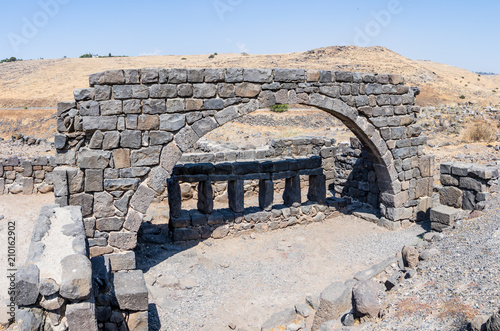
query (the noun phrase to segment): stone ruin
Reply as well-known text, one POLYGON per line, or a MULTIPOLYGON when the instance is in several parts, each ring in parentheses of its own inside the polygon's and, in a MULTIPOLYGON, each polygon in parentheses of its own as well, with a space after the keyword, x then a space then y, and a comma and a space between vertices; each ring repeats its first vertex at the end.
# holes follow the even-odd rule
POLYGON ((435 187, 438 192, 440 205, 436 206, 430 210, 431 228, 436 231, 440 231, 454 225, 454 222, 466 218, 473 211, 483 211, 491 194, 499 191, 500 163, 494 163, 487 165, 480 165, 469 163, 459 163, 447 162, 440 165, 440 178, 441 186, 435 187))
MULTIPOLYGON (((259 180, 260 203, 256 214, 273 210, 270 197, 272 178, 286 179, 284 194, 286 208, 300 208, 300 212, 320 214, 322 210, 334 210, 340 206, 326 200, 326 180, 321 158, 313 155, 302 159, 258 162, 221 164, 174 168, 183 155, 205 134, 240 116, 277 104, 294 104, 312 106, 329 113, 341 120, 360 141, 375 173, 381 222, 388 228, 396 229, 428 214, 433 186, 433 157, 424 155, 423 148, 427 140, 417 122, 418 107, 413 104, 418 90, 405 86, 402 76, 392 75, 294 69, 228 69, 169 69, 113 70, 90 75, 90 88, 74 90, 75 101, 59 103, 57 112, 56 167, 52 173, 56 203, 64 210, 70 206, 80 206, 81 216, 73 218, 78 224, 78 236, 84 231, 90 248, 88 252, 92 267, 92 289, 90 295, 72 298, 62 293, 50 295, 42 290, 42 283, 54 283, 30 262, 18 274, 19 297, 23 296, 22 289, 29 288, 35 301, 26 302, 22 310, 27 318, 18 322, 34 329, 56 325, 56 329, 64 330, 72 317, 60 310, 55 323, 51 318, 53 311, 44 308, 42 303, 53 299, 69 307, 80 304, 80 315, 90 318, 85 325, 92 330, 98 327, 112 330, 126 326, 131 330, 147 330, 147 290, 142 272, 136 269, 134 249, 140 227, 151 202, 167 190, 174 216, 183 214, 178 207, 178 181, 187 179, 198 182, 204 194, 197 218, 184 218, 181 223, 192 230, 186 239, 200 238, 205 230, 193 226, 193 220, 209 220, 211 181, 218 179, 226 180, 232 196, 228 215, 218 215, 216 224, 209 225, 214 232, 220 227, 236 224, 241 208, 241 182, 246 178, 259 180), (308 175, 310 208, 299 205, 300 175, 308 175), (188 178, 191 171, 202 177, 188 178)), ((87 278, 76 286, 88 287, 87 278)), ((64 263, 55 258, 53 263, 64 267, 64 263)), ((50 216, 51 222, 57 223, 58 216, 50 216)), ((56 207, 54 215, 62 214, 56 207)), ((286 217, 281 209, 281 220, 286 217)))

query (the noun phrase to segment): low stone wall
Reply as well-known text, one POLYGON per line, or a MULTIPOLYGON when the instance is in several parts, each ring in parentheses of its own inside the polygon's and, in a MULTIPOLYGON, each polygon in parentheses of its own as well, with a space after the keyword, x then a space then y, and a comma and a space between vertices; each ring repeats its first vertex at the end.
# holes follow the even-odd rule
POLYGON ((453 163, 450 162, 441 164, 440 169, 440 179, 442 186, 439 190, 441 204, 466 210, 484 210, 485 202, 490 196, 490 190, 496 180, 498 179, 500 166, 484 166, 468 163, 453 163))
POLYGON ((431 226, 433 230, 440 231, 448 227, 453 225, 455 221, 466 218, 472 210, 482 211, 485 207, 486 201, 492 193, 499 191, 500 164, 492 164, 488 166, 483 166, 470 163, 456 163, 448 162, 440 165, 440 179, 442 186, 437 187, 439 194, 439 200, 441 205, 434 207, 430 211, 431 226))
POLYGON ((53 192, 53 186, 52 171, 56 165, 55 161, 55 157, 45 157, 45 156, 28 159, 20 158, 14 156, 6 159, 0 159, 0 194, 23 194, 27 195, 40 193, 43 194, 53 192))
POLYGON ((88 245, 94 245, 100 240, 107 240, 99 237, 87 240, 88 235, 94 235, 95 223, 88 219, 83 220, 80 206, 60 207, 56 204, 43 207, 35 224, 26 264, 16 272, 16 302, 19 307, 16 318, 20 330, 132 330, 136 331, 148 330, 148 294, 142 271, 136 269, 135 256, 134 252, 113 253, 89 259, 88 245))
POLYGON ((85 232, 80 207, 67 207, 61 208, 56 205, 44 206, 36 222, 26 264, 16 272, 16 301, 19 307, 16 320, 20 330, 87 330, 97 330, 94 300, 92 288, 92 269, 91 262, 88 257, 85 232))
MULTIPOLYGON (((296 138, 274 139, 270 140, 268 145, 254 149, 229 149, 225 146, 211 143, 203 142, 197 144, 196 153, 183 154, 178 164, 186 164, 204 162, 214 163, 244 161, 283 159, 288 158, 299 158, 315 156, 321 156, 328 191, 327 196, 342 198, 348 197, 354 200, 369 204, 378 209, 379 204, 379 189, 376 181, 377 177, 371 161, 363 146, 357 138, 351 138, 349 143, 345 142, 337 144, 336 139, 321 137, 294 137, 296 138)), ((181 184, 182 200, 187 201, 198 196, 197 184, 185 182, 181 184)), ((213 185, 215 202, 224 203, 228 201, 227 184, 219 182, 213 185)), ((245 180, 244 186, 245 198, 258 194, 259 180, 245 180)), ((286 183, 282 180, 275 180, 274 184, 275 194, 282 194, 286 183)), ((307 177, 301 176, 301 188, 308 188, 308 183, 307 177)))

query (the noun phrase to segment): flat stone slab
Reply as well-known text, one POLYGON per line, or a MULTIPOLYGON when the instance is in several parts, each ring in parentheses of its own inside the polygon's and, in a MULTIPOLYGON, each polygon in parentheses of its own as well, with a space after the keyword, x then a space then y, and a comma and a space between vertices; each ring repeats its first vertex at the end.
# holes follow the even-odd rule
POLYGON ((430 216, 431 222, 435 222, 450 226, 453 225, 454 221, 458 219, 461 213, 461 210, 459 209, 443 205, 441 205, 431 209, 430 214, 430 216))

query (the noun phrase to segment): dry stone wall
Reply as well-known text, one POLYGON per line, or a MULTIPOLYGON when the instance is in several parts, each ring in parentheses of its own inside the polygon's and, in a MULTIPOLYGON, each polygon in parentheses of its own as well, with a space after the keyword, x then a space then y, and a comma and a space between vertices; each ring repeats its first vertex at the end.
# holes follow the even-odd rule
POLYGON ((5 158, 0 160, 0 195, 5 194, 23 194, 27 195, 40 193, 43 194, 53 192, 53 187, 52 172, 56 164, 55 157, 38 157, 29 159, 14 157, 5 158))

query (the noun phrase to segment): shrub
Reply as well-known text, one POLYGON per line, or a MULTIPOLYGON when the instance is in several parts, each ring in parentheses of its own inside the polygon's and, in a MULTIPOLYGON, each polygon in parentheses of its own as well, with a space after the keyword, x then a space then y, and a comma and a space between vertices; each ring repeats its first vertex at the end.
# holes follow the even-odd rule
POLYGON ((0 60, 0 63, 11 62, 22 61, 22 59, 18 59, 15 57, 11 57, 9 58, 5 58, 7 59, 0 60))
POLYGON ((465 99, 466 98, 465 95, 461 95, 460 98, 461 99, 465 99))
POLYGON ((180 59, 182 60, 186 60, 188 59, 184 57, 182 58, 180 59))
POLYGON ((209 59, 211 59, 215 58, 215 57, 212 53, 209 57, 209 59))
POLYGON ((470 123, 466 126, 464 134, 464 139, 471 142, 488 141, 492 140, 495 136, 496 130, 493 125, 484 120, 477 120, 470 123))
POLYGON ((250 55, 249 54, 245 52, 242 52, 241 55, 246 56, 250 55))
POLYGON ((89 53, 87 53, 82 55, 81 54, 80 58, 92 58, 93 56, 93 54, 89 53))
POLYGON ((287 104, 277 104, 270 107, 272 111, 277 112, 285 112, 289 109, 289 105, 287 104))

